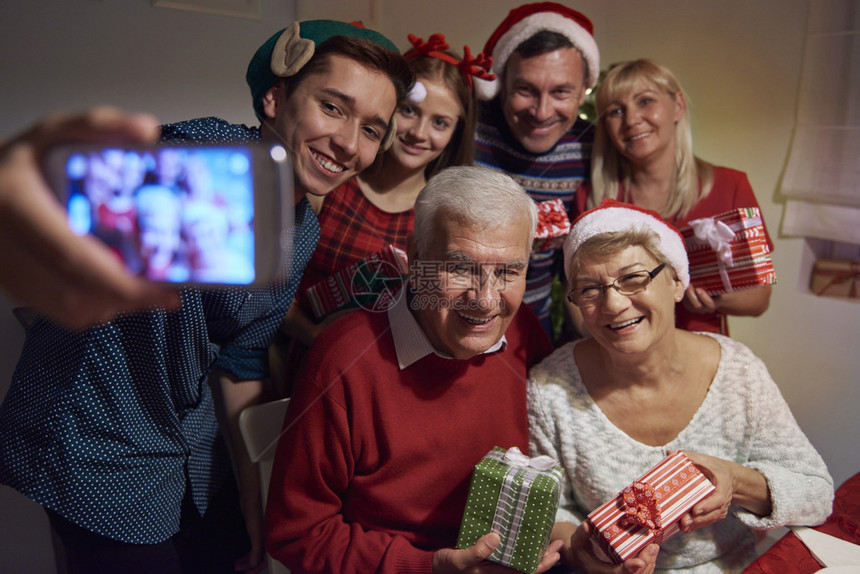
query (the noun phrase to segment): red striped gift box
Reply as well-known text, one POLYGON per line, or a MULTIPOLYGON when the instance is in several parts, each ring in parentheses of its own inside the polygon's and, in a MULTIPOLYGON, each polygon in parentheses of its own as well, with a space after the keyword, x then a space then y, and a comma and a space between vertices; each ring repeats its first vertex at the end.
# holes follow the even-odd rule
POLYGON ((319 320, 336 311, 353 307, 361 307, 374 310, 384 310, 392 304, 400 283, 406 279, 408 271, 407 255, 404 251, 392 245, 371 254, 365 258, 350 265, 324 280, 308 288, 305 292, 315 319, 319 320))
POLYGON ((561 248, 571 228, 571 224, 563 203, 562 199, 555 199, 536 203, 538 214, 538 225, 535 233, 532 250, 536 252, 541 252, 561 248))
POLYGON ((704 288, 709 295, 713 296, 729 292, 739 291, 749 288, 759 286, 776 284, 776 276, 770 256, 758 258, 751 258, 739 261, 731 268, 726 269, 716 264, 699 266, 695 271, 691 270, 691 283, 698 287, 704 288), (727 289, 723 271, 727 273, 730 289, 727 289))
POLYGON ((680 230, 684 238, 690 265, 691 282, 694 286, 704 288, 708 294, 713 296, 754 287, 776 283, 776 277, 759 208, 738 208, 713 217, 694 220, 680 230))
POLYGON ((692 463, 682 452, 676 452, 662 461, 613 498, 590 513, 587 518, 593 526, 593 538, 609 559, 618 564, 629 558, 634 557, 649 543, 661 544, 679 532, 679 521, 694 505, 714 491, 715 487, 692 463))

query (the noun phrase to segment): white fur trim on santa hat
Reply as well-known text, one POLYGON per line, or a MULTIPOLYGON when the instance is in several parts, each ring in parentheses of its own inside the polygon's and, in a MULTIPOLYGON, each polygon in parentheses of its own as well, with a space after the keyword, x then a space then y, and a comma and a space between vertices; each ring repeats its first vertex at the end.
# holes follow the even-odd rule
POLYGON ((475 89, 477 97, 482 100, 490 100, 498 94, 500 87, 500 79, 510 56, 521 43, 527 40, 539 31, 546 30, 563 34, 582 53, 588 66, 587 88, 593 87, 596 83, 599 72, 599 50, 592 34, 576 21, 555 12, 538 12, 524 18, 515 24, 498 39, 491 54, 493 61, 492 72, 496 74, 497 79, 490 81, 475 78, 475 89))
POLYGON ((646 229, 657 234, 659 240, 658 247, 665 256, 685 289, 689 286, 690 280, 688 259, 684 241, 679 232, 656 216, 650 214, 639 208, 628 206, 617 205, 606 207, 601 206, 585 213, 576 220, 563 246, 566 277, 571 277, 570 261, 573 255, 586 240, 597 235, 631 229, 646 229))

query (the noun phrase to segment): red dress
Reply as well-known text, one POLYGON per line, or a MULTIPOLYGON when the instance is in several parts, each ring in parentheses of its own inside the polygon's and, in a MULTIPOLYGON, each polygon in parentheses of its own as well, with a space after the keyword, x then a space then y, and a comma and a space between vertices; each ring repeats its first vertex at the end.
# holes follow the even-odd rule
MULTIPOLYGON (((317 216, 320 224, 320 237, 316 248, 304 272, 296 294, 296 300, 302 312, 310 319, 315 320, 310 305, 305 293, 308 288, 326 279, 342 269, 391 244, 405 251, 408 234, 412 233, 414 222, 414 208, 398 213, 385 212, 369 201, 360 189, 357 181, 354 177, 327 195, 317 216)), ((274 369, 279 395, 288 396, 292 393, 292 383, 308 349, 302 342, 279 335, 275 340, 274 346, 276 355, 274 369), (285 356, 279 355, 286 350, 285 356)))
POLYGON ((318 217, 321 229, 319 242, 302 278, 297 294, 297 299, 302 310, 312 319, 310 308, 304 294, 306 289, 327 278, 342 269, 391 244, 405 250, 407 235, 413 231, 414 209, 396 213, 385 212, 370 202, 360 190, 357 180, 353 178, 326 196, 318 217))

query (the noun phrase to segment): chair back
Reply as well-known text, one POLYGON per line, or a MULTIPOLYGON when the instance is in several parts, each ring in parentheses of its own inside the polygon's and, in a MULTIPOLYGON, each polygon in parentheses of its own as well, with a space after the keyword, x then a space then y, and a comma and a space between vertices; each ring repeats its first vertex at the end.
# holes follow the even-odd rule
MULTIPOLYGON (((241 412, 239 418, 239 428, 251 460, 259 465, 259 469, 263 507, 264 512, 266 502, 274 456, 289 402, 289 397, 271 402, 248 407, 241 412)), ((289 570, 282 564, 267 554, 268 574, 289 574, 289 570)))

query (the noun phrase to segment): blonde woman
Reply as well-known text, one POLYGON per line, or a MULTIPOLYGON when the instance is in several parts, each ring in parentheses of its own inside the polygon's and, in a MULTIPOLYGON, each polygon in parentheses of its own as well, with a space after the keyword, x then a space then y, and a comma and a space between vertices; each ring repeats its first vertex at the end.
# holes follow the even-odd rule
MULTIPOLYGON (((713 216, 739 207, 759 207, 745 172, 707 163, 693 154, 689 106, 679 82, 667 68, 648 60, 636 60, 619 64, 610 69, 599 88, 596 101, 598 114, 591 168, 591 185, 579 189, 576 201, 576 214, 598 205, 606 197, 654 210, 677 228, 685 226, 690 220, 713 216)), ((677 325, 685 330, 727 333, 726 315, 759 316, 768 308, 771 292, 770 285, 717 296, 709 296, 703 289, 690 286, 676 310, 677 325)), ((768 235, 768 245, 773 247, 768 235)))

